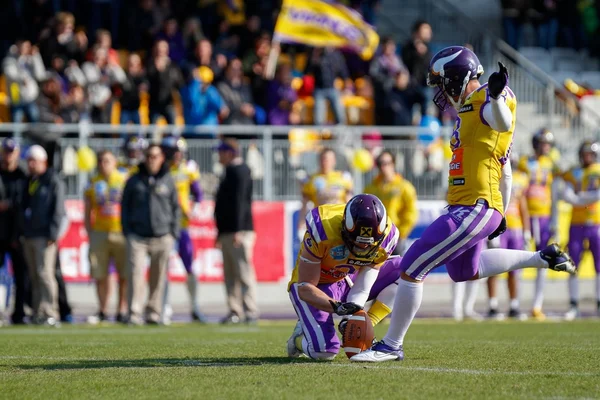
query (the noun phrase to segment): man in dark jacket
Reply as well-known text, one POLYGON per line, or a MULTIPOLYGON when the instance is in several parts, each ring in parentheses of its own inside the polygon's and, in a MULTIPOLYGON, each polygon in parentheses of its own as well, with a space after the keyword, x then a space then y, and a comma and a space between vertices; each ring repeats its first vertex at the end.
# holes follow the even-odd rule
POLYGON ((64 205, 65 195, 65 189, 63 183, 55 172, 47 167, 48 157, 46 152, 40 145, 32 145, 26 155, 30 176, 21 206, 23 247, 29 270, 31 284, 34 319, 36 323, 54 326, 59 326, 58 299, 58 290, 56 278, 57 241, 64 226, 65 209, 64 205))
POLYGON ((2 141, 0 167, 0 263, 4 260, 6 253, 10 255, 16 288, 14 309, 11 318, 12 324, 23 324, 25 315, 24 308, 25 304, 31 305, 31 294, 29 290, 27 267, 24 257, 22 246, 19 240, 18 214, 20 209, 20 203, 26 186, 27 178, 25 171, 19 165, 20 148, 13 138, 7 138, 2 141))
POLYGON ((225 139, 218 148, 219 156, 219 161, 226 169, 217 191, 215 201, 215 216, 218 233, 218 243, 222 249, 223 257, 224 276, 230 313, 223 319, 221 323, 238 323, 244 314, 246 323, 255 323, 258 317, 258 311, 256 301, 256 281, 253 263, 253 250, 255 239, 252 216, 252 181, 250 169, 243 161, 240 155, 239 146, 235 139, 225 139))
POLYGON ((127 182, 122 195, 121 213, 122 229, 127 242, 128 299, 129 323, 136 325, 143 325, 142 312, 144 291, 145 262, 148 254, 150 259, 149 297, 145 312, 146 323, 156 324, 161 321, 162 303, 169 255, 179 234, 180 209, 174 181, 165 162, 165 157, 159 145, 153 144, 146 151, 146 162, 140 165, 139 172, 131 177, 127 182))

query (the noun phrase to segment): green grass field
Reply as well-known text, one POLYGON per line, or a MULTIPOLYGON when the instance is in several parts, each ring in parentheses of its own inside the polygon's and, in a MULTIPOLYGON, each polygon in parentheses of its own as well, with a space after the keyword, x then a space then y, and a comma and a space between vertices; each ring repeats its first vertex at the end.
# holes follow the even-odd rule
MULTIPOLYGON (((285 343, 293 327, 292 322, 277 322, 251 326, 181 325, 168 327, 64 326, 60 329, 11 327, 0 329, 0 398, 15 399, 35 398, 46 399, 93 398, 174 398, 341 399, 457 398, 496 399, 520 398, 533 399, 600 398, 600 320, 569 323, 456 323, 448 321, 418 320, 410 330, 405 345, 407 361, 371 365, 350 363, 342 353, 332 362, 313 362, 306 359, 290 360, 285 356, 285 343)), ((381 337, 387 329, 383 325, 375 331, 381 337)))

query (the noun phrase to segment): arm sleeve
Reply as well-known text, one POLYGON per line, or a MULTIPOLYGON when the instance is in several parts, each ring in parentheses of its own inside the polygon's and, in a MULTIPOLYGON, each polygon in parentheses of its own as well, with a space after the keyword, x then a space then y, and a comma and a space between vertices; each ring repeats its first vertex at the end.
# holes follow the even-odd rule
POLYGON ((176 241, 179 237, 180 223, 181 216, 181 212, 177 190, 174 181, 172 181, 172 187, 170 199, 171 206, 173 217, 171 223, 171 232, 176 241))
POLYGON ((238 232, 242 230, 244 214, 243 206, 245 208, 244 199, 244 195, 247 191, 246 187, 248 183, 249 175, 247 179, 242 174, 241 168, 231 168, 229 172, 230 176, 229 188, 228 193, 232 193, 232 208, 231 212, 236 214, 234 218, 233 217, 234 224, 233 228, 234 232, 238 232))
POLYGON ((46 71, 41 55, 38 53, 34 55, 33 54, 32 59, 34 77, 37 81, 41 81, 44 79, 46 71))
POLYGON ((570 185, 566 185, 564 189, 560 194, 560 199, 565 201, 570 204, 577 206, 584 206, 600 201, 600 190, 597 190, 582 192, 576 194, 570 185))
POLYGON ((361 268, 354 281, 354 285, 350 290, 347 296, 347 302, 351 302, 363 307, 367 301, 372 287, 376 281, 379 273, 379 269, 367 267, 361 268))
POLYGON ((304 235, 302 243, 302 247, 306 250, 313 256, 316 258, 321 259, 324 257, 324 250, 325 246, 315 240, 308 228, 304 235))
POLYGON ((132 179, 128 179, 126 183, 122 194, 121 207, 121 218, 122 230, 124 237, 131 233, 129 218, 129 205, 131 197, 131 183, 132 179))
POLYGON ((510 201, 512 186, 512 170, 511 163, 508 161, 504 164, 502 172, 502 176, 500 180, 500 190, 502 197, 503 201, 504 213, 507 211, 510 201))
POLYGON ((17 60, 11 57, 7 57, 3 63, 3 67, 4 73, 7 78, 12 81, 18 82, 22 82, 23 80, 18 67, 17 60))
POLYGON ((504 96, 500 96, 498 100, 490 98, 488 103, 484 104, 483 113, 482 113, 484 122, 488 124, 493 129, 499 132, 506 132, 510 130, 513 120, 512 112, 506 102, 504 96))
POLYGON ((202 188, 201 190, 200 182, 197 180, 193 180, 190 186, 190 190, 192 195, 193 201, 197 203, 201 201, 203 197, 202 188))

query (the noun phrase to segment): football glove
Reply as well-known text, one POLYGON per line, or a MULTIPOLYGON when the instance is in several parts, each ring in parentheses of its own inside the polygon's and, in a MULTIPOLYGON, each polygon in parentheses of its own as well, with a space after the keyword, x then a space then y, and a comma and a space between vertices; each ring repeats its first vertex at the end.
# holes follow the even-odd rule
POLYGON ((507 228, 506 224, 506 220, 505 217, 503 217, 499 225, 493 233, 488 236, 488 240, 492 240, 505 232, 507 228))
POLYGON ((353 314, 363 309, 363 307, 351 302, 344 303, 337 301, 330 301, 334 313, 340 316, 349 315, 353 314))
POLYGON ((488 92, 490 96, 495 99, 498 99, 501 94, 508 83, 508 79, 509 77, 507 69, 501 62, 498 62, 499 67, 499 71, 492 73, 488 81, 488 92))

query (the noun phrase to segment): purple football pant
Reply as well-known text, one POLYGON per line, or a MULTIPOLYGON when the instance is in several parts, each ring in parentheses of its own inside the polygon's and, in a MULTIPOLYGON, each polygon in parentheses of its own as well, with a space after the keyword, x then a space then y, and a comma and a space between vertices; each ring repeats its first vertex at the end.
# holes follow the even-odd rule
MULTIPOLYGON (((521 250, 525 250, 525 243, 522 230, 520 229, 509 229, 500 236, 500 247, 506 249, 521 250)), ((509 271, 509 275, 516 275, 519 270, 509 271)))
POLYGON ((480 200, 473 206, 466 206, 452 205, 447 208, 448 212, 440 216, 425 230, 420 239, 414 242, 402 259, 401 270, 410 277, 421 282, 429 272, 439 266, 445 264, 449 275, 453 281, 460 282, 472 279, 478 272, 479 257, 485 246, 485 241, 490 234, 496 230, 502 219, 502 215, 496 210, 489 207, 486 201, 480 200))
POLYGON ((569 233, 569 242, 568 246, 569 254, 574 261, 575 265, 579 265, 581 259, 581 255, 584 249, 583 247, 583 243, 587 238, 588 244, 588 248, 592 254, 594 262, 596 273, 600 274, 600 225, 571 225, 569 233))
MULTIPOLYGON (((291 285, 289 294, 294 308, 302 326, 303 332, 308 344, 308 357, 315 358, 311 353, 332 353, 337 354, 341 344, 336 332, 336 328, 333 318, 333 314, 323 311, 317 309, 300 299, 298 292, 298 285, 295 283, 291 285)), ((395 284, 400 275, 400 265, 401 257, 391 257, 381 268, 377 279, 371 290, 368 301, 376 298, 382 290, 391 284, 395 284)), ((345 279, 336 283, 320 284, 317 287, 333 299, 344 302, 351 288, 345 279)))
POLYGON ((188 274, 192 273, 193 255, 194 250, 190 235, 187 229, 182 229, 180 232, 180 237, 178 243, 178 253, 186 270, 188 274))
POLYGON ((552 235, 550 228, 550 217, 531 217, 531 226, 532 236, 534 240, 537 251, 541 250, 547 247, 552 235))

